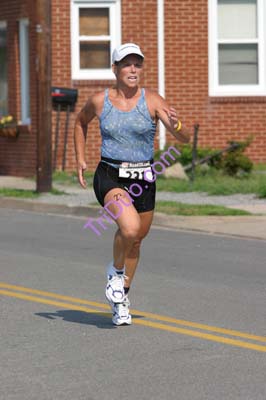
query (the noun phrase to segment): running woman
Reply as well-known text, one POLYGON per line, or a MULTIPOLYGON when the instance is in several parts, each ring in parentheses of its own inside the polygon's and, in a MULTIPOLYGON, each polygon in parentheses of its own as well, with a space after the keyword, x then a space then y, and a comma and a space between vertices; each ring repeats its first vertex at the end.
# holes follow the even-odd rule
POLYGON ((120 214, 115 220, 118 228, 114 236, 113 251, 113 259, 107 267, 107 283, 105 293, 113 312, 112 322, 116 325, 131 325, 131 319, 128 294, 136 269, 139 260, 141 243, 149 231, 152 222, 155 204, 155 183, 151 172, 150 178, 144 179, 144 170, 148 178, 148 172, 153 161, 154 143, 157 121, 161 120, 168 131, 178 140, 185 143, 189 142, 189 133, 182 128, 181 122, 178 118, 176 110, 168 105, 164 98, 155 92, 140 87, 140 81, 143 70, 144 56, 139 46, 133 43, 126 43, 115 49, 112 55, 112 70, 116 78, 116 84, 110 89, 96 93, 89 99, 77 117, 75 126, 74 137, 77 162, 77 170, 79 182, 82 187, 87 188, 83 173, 86 169, 85 152, 85 145, 88 125, 96 116, 99 120, 102 139, 101 152, 101 159, 94 174, 94 191, 99 202, 103 207, 108 205, 108 209, 115 216, 120 214), (122 204, 124 210, 120 212, 122 204))

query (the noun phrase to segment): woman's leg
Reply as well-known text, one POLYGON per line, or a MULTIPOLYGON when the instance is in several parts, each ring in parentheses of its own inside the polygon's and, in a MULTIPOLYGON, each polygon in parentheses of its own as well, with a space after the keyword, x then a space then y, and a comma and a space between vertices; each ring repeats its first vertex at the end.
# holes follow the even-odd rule
POLYGON ((132 200, 128 195, 126 191, 120 188, 114 188, 107 193, 104 199, 105 207, 108 205, 109 212, 113 215, 118 226, 118 229, 114 237, 113 252, 113 262, 110 263, 107 269, 107 282, 105 294, 113 310, 113 323, 116 325, 127 324, 131 324, 131 317, 129 313, 129 302, 125 304, 125 262, 126 256, 132 247, 137 238, 141 225, 140 218, 135 208, 132 204, 132 200))
POLYGON ((137 236, 131 247, 127 253, 125 262, 126 270, 126 275, 127 279, 125 281, 125 288, 129 288, 133 279, 138 264, 140 253, 140 247, 142 241, 149 232, 153 217, 154 212, 153 211, 144 212, 140 214, 141 220, 141 226, 137 236))
POLYGON ((130 251, 133 245, 136 241, 139 236, 142 224, 141 223, 141 219, 138 213, 129 198, 128 193, 124 190, 120 188, 114 188, 109 191, 106 195, 104 199, 105 204, 110 203, 107 208, 116 216, 121 209, 122 206, 122 211, 116 221, 118 228, 114 238, 113 250, 114 266, 118 271, 124 269, 126 256, 130 251), (115 202, 119 202, 119 207, 115 202))
POLYGON ((125 296, 125 288, 128 288, 132 281, 137 265, 139 257, 139 250, 141 242, 148 232, 152 221, 153 211, 142 213, 140 217, 126 191, 120 188, 116 188, 110 190, 106 195, 104 201, 113 215, 119 215, 116 221, 118 228, 114 238, 113 251, 114 258, 113 265, 111 264, 108 269, 108 280, 106 288, 106 296, 112 308, 113 314, 112 322, 116 325, 131 325, 131 316, 129 312, 129 301, 127 296, 125 296))

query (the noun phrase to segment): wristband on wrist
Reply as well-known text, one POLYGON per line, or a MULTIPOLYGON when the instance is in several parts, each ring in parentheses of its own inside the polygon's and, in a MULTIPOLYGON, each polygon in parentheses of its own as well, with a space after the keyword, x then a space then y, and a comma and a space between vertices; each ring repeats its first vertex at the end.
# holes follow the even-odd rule
POLYGON ((178 120, 178 124, 176 128, 175 127, 175 132, 179 132, 181 130, 182 126, 181 122, 182 121, 178 120))

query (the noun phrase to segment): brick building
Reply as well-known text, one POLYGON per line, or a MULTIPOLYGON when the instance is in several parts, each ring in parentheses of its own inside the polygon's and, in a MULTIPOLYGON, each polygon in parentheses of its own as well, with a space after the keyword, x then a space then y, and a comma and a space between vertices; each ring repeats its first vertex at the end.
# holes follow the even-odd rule
MULTIPOLYGON (((137 42, 145 53, 145 68, 142 85, 159 91, 165 96, 169 103, 177 108, 180 118, 188 127, 192 127, 197 121, 200 125, 199 144, 222 148, 232 139, 242 140, 252 133, 255 138, 247 153, 256 162, 266 162, 266 6, 264 0, 155 0, 52 0, 52 86, 78 89, 78 102, 70 117, 66 170, 75 170, 75 160, 72 135, 75 116, 90 94, 112 85, 114 81, 110 66, 110 55, 113 48, 122 42, 137 42)), ((0 115, 9 113, 21 121, 18 139, 0 137, 0 174, 27 176, 35 175, 36 163, 36 105, 38 100, 36 94, 36 21, 34 0, 0 0, 0 115)), ((96 119, 90 125, 88 134, 87 157, 89 170, 95 167, 100 155, 100 136, 96 119)), ((62 167, 64 127, 66 114, 63 110, 60 117, 61 127, 57 157, 57 169, 62 167)), ((171 136, 162 129, 158 130, 155 146, 159 147, 172 141, 171 136)), ((53 110, 53 147, 55 142, 56 112, 53 110)))

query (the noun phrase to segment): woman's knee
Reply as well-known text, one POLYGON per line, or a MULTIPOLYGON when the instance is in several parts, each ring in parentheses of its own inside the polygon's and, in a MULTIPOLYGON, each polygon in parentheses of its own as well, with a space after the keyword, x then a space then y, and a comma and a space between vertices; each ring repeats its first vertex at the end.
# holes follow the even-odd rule
POLYGON ((132 224, 127 226, 122 229, 120 227, 123 236, 128 238, 127 239, 133 240, 133 248, 138 249, 140 248, 142 240, 148 235, 150 226, 146 229, 143 229, 143 227, 141 223, 141 220, 135 220, 132 224))
POLYGON ((126 239, 131 241, 136 239, 139 235, 141 230, 141 221, 139 216, 133 206, 129 206, 131 207, 125 207, 122 214, 117 221, 117 223, 121 232, 122 236, 126 239))
POLYGON ((137 240, 140 228, 140 224, 136 223, 132 223, 132 224, 122 227, 120 227, 121 235, 122 233, 123 238, 127 240, 134 241, 134 242, 137 240))

